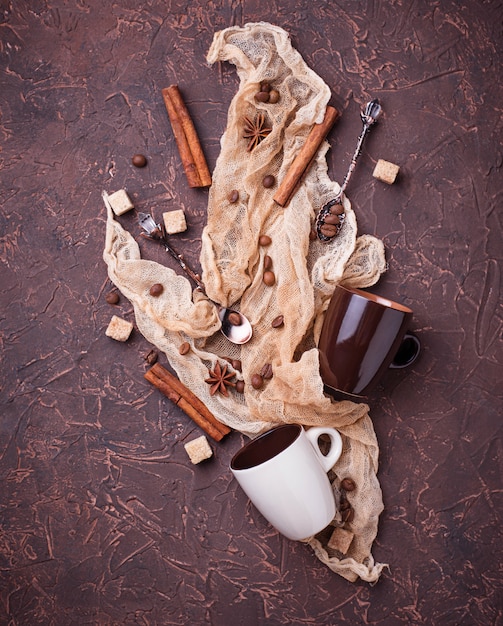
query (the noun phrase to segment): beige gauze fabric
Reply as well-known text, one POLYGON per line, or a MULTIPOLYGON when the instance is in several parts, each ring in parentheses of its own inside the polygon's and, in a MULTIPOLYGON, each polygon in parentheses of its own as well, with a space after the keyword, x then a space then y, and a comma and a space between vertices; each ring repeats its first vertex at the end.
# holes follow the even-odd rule
MULTIPOLYGON (((205 286, 210 299, 239 309, 252 321, 253 338, 241 347, 230 343, 220 332, 215 307, 179 272, 141 258, 137 243, 108 212, 105 258, 111 280, 133 304, 137 326, 146 339, 163 351, 182 382, 201 398, 222 422, 252 438, 280 423, 300 423, 305 426, 322 425, 338 427, 344 441, 343 453, 330 475, 337 499, 341 478, 352 477, 358 488, 347 495, 354 509, 354 521, 345 524, 355 535, 347 555, 334 554, 326 547, 330 532, 306 539, 319 559, 335 572, 350 580, 377 581, 384 565, 374 562, 371 551, 383 505, 380 486, 377 478, 378 446, 367 405, 344 401, 337 402, 324 394, 316 348, 325 309, 337 283, 363 288, 374 284, 386 267, 382 242, 371 236, 357 236, 356 217, 347 198, 343 198, 347 216, 341 234, 328 244, 309 240, 316 212, 339 191, 339 185, 328 178, 326 159, 328 143, 324 142, 304 179, 285 209, 273 202, 274 193, 314 124, 322 121, 330 95, 329 87, 307 66, 282 29, 264 22, 231 28, 216 33, 207 58, 209 64, 228 61, 236 67, 241 82, 231 104, 209 195, 207 223, 202 234, 201 262, 205 286), (230 389, 229 397, 209 394, 208 369, 228 357, 242 360, 242 372, 236 371, 236 378, 246 381, 244 395, 230 389), (249 153, 243 135, 244 117, 254 118, 258 111, 264 112, 273 132, 249 153), (269 81, 280 94, 279 103, 257 103, 254 98, 261 81, 269 81), (273 377, 256 391, 248 381, 266 363, 272 363, 273 377), (267 287, 262 280, 264 255, 271 256, 277 283, 267 287), (153 282, 164 284, 164 293, 155 299, 148 294, 153 282), (257 245, 260 234, 270 235, 273 244, 265 248, 257 245), (263 176, 272 174, 277 183, 267 190, 262 184, 263 176), (177 349, 183 341, 189 341, 192 350, 182 357, 177 349), (284 316, 284 327, 273 329, 270 322, 280 314, 284 316), (228 198, 232 190, 239 190, 239 200, 232 204, 228 198)), ((343 526, 338 512, 332 526, 343 526)))

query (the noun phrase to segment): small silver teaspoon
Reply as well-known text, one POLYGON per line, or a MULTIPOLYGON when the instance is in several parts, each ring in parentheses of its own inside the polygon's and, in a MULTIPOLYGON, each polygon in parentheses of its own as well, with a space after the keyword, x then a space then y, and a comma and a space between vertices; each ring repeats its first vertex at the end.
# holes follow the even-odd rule
POLYGON ((138 222, 145 232, 147 237, 162 244, 165 248, 178 263, 185 273, 190 277, 197 287, 208 299, 217 308, 218 316, 221 322, 221 332, 231 342, 239 345, 248 342, 251 338, 253 333, 251 325, 249 321, 244 315, 237 311, 223 306, 210 299, 207 295, 203 284, 199 277, 185 262, 182 255, 177 253, 170 245, 167 239, 167 235, 162 225, 156 223, 150 214, 142 213, 138 213, 138 222))
POLYGON ((340 232, 345 218, 344 209, 342 203, 342 197, 351 177, 356 165, 357 160, 360 155, 364 140, 369 131, 376 122, 382 110, 380 105, 378 99, 372 99, 359 114, 363 123, 363 128, 359 136, 356 148, 349 167, 339 192, 337 196, 324 205, 318 214, 316 221, 316 232, 319 239, 323 242, 331 241, 340 232))

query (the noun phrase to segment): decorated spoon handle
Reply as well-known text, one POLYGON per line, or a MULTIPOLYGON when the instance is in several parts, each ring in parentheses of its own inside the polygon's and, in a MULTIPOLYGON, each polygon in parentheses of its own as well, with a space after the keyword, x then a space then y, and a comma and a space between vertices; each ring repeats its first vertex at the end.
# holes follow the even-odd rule
POLYGON ((171 254, 178 262, 180 266, 185 272, 194 282, 197 286, 200 291, 206 295, 204 285, 197 274, 186 264, 184 260, 183 255, 177 253, 166 241, 162 241, 163 244, 167 252, 171 254))
POLYGON ((364 140, 366 136, 376 121, 381 112, 381 107, 377 99, 372 99, 366 106, 360 115, 363 123, 363 128, 359 136, 355 150, 348 170, 341 186, 340 194, 341 196, 348 184, 356 165, 357 160, 360 156, 364 140))
POLYGON ((145 232, 141 234, 152 240, 157 241, 163 245, 165 249, 178 263, 184 271, 194 282, 200 291, 206 295, 204 285, 197 274, 185 263, 183 256, 173 249, 169 243, 167 234, 163 224, 157 224, 150 214, 142 213, 138 213, 138 222, 145 232))

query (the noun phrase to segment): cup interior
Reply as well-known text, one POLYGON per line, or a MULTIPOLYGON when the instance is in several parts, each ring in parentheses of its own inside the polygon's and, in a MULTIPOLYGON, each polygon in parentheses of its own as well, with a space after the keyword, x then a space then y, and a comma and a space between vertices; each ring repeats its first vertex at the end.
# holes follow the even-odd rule
POLYGON ((286 424, 274 428, 251 441, 241 448, 233 457, 230 464, 231 469, 236 470, 245 470, 262 464, 277 456, 287 448, 301 435, 302 428, 299 424, 286 424))

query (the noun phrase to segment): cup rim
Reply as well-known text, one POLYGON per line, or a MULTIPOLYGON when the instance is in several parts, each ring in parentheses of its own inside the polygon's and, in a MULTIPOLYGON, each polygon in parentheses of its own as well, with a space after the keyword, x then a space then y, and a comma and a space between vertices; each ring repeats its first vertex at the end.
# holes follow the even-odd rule
POLYGON ((357 288, 349 287, 338 284, 335 289, 341 289, 347 292, 386 307, 406 313, 413 314, 413 311, 407 306, 395 301, 376 294, 371 293, 357 288))
POLYGON ((262 467, 269 462, 273 460, 299 439, 302 433, 303 429, 302 425, 295 423, 290 423, 288 424, 281 424, 274 427, 251 440, 239 449, 233 456, 229 465, 230 469, 235 472, 252 470, 259 467, 262 467), (252 449, 258 445, 262 441, 278 431, 283 430, 291 430, 292 428, 296 430, 296 434, 287 445, 286 445, 273 456, 265 460, 254 463, 247 462, 249 463, 238 464, 239 457, 244 456, 252 449))

